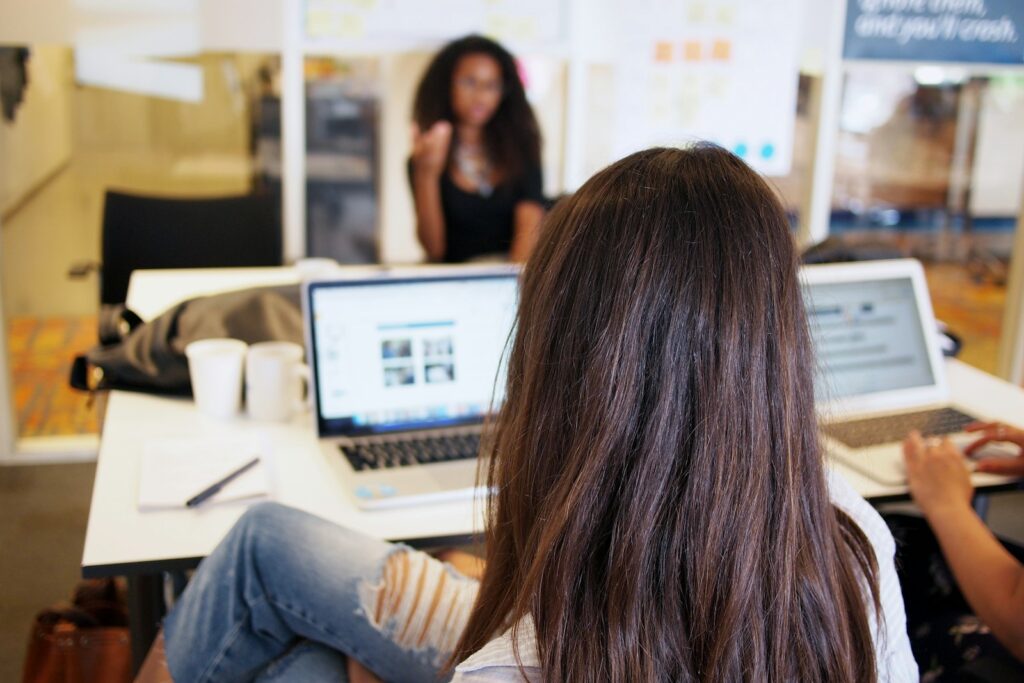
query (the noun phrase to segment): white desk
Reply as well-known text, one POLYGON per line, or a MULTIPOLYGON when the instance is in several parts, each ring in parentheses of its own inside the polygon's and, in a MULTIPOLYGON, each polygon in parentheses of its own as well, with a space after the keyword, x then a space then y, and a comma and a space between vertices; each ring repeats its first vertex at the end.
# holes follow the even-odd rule
MULTIPOLYGON (((190 400, 116 391, 110 394, 102 435, 82 563, 84 576, 128 575, 135 577, 132 606, 136 624, 152 611, 153 625, 159 617, 159 583, 148 578, 162 571, 192 567, 213 549, 244 510, 245 504, 211 504, 197 509, 139 512, 136 503, 139 461, 143 443, 149 439, 187 435, 225 435, 258 428, 272 443, 271 463, 276 500, 386 540, 403 540, 422 545, 463 539, 481 528, 482 505, 465 502, 368 513, 357 510, 317 448, 313 416, 304 415, 288 424, 256 423, 243 416, 229 422, 199 416, 190 400)), ((127 305, 147 320, 175 303, 192 296, 252 286, 298 282, 298 273, 291 267, 219 270, 140 271, 132 276, 127 305)), ((1019 424, 1024 418, 1024 390, 956 361, 948 362, 950 386, 962 405, 976 414, 1019 424)), ((886 486, 837 464, 861 495, 875 501, 906 498, 906 486, 886 486)), ((1005 486, 1012 480, 991 475, 975 475, 975 485, 985 488, 1005 486)), ((365 275, 380 269, 345 269, 346 274, 365 275)))
MULTIPOLYGON (((272 452, 270 462, 275 500, 381 538, 408 541, 416 544, 464 538, 480 527, 483 507, 470 501, 370 513, 357 510, 322 457, 316 443, 315 424, 311 414, 299 416, 289 424, 254 422, 243 415, 229 422, 200 416, 191 400, 112 390, 106 409, 82 562, 85 576, 143 573, 193 565, 210 552, 245 509, 245 504, 205 505, 195 510, 138 511, 136 500, 142 446, 147 440, 179 436, 219 436, 257 429, 268 437, 272 452)), ((294 268, 250 268, 147 271, 133 273, 126 304, 147 321, 173 304, 190 297, 258 285, 295 283, 300 278, 294 268)), ((379 267, 344 268, 345 275, 361 276, 381 271, 379 267)))

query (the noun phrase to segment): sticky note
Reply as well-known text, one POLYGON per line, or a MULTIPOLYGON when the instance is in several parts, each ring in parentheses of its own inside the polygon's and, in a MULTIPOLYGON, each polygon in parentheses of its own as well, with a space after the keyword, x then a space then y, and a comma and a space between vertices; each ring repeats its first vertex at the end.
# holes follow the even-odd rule
POLYGON ((711 58, 720 61, 728 61, 731 56, 731 42, 728 40, 720 40, 722 39, 713 41, 711 52, 711 58))
POLYGON ((701 44, 697 41, 686 41, 683 46, 684 60, 692 62, 701 60, 702 54, 701 44))
POLYGON ((671 62, 672 58, 672 44, 666 41, 660 41, 655 44, 654 55, 655 62, 663 62, 661 63, 671 62))

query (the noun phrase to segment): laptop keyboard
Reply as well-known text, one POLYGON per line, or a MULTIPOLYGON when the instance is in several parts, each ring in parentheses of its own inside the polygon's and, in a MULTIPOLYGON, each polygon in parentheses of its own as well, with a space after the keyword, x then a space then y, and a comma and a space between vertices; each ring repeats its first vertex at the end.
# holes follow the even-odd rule
POLYGON ((941 408, 932 410, 883 416, 823 425, 822 429, 829 436, 851 448, 863 448, 888 443, 902 441, 911 430, 917 430, 924 436, 937 436, 960 432, 968 424, 977 419, 952 408, 941 408))
POLYGON ((399 467, 412 465, 454 461, 473 458, 478 455, 480 440, 479 433, 467 434, 449 435, 390 441, 378 441, 339 446, 340 450, 356 471, 399 467))

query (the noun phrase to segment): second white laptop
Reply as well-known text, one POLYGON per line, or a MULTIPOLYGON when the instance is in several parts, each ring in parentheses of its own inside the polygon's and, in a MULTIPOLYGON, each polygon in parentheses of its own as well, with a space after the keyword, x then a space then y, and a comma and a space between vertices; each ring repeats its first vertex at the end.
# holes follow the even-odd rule
POLYGON ((901 443, 909 431, 915 428, 925 436, 949 436, 960 446, 974 439, 963 431, 963 426, 982 417, 957 407, 949 392, 931 304, 921 264, 913 259, 880 261, 806 266, 802 270, 804 296, 818 361, 815 390, 826 450, 849 466, 881 482, 891 484, 905 483, 901 443))
POLYGON ((360 509, 375 509, 466 498, 482 492, 476 486, 477 455, 483 420, 502 403, 504 387, 504 352, 516 316, 519 272, 513 267, 451 269, 365 279, 312 282, 305 285, 303 305, 321 449, 360 509))

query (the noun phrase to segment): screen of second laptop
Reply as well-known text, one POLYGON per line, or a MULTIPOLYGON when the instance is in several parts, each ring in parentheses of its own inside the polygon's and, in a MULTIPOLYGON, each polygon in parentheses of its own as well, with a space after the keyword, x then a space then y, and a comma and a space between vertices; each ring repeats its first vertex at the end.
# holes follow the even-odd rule
POLYGON ((481 419, 492 407, 497 408, 503 398, 504 372, 502 365, 506 343, 514 323, 517 301, 517 279, 513 275, 463 279, 378 282, 313 289, 311 296, 320 420, 330 433, 355 435, 470 422, 481 419))
POLYGON ((809 322, 817 356, 815 391, 820 401, 932 385, 935 381, 922 328, 912 280, 908 278, 805 285, 804 293, 809 322))

